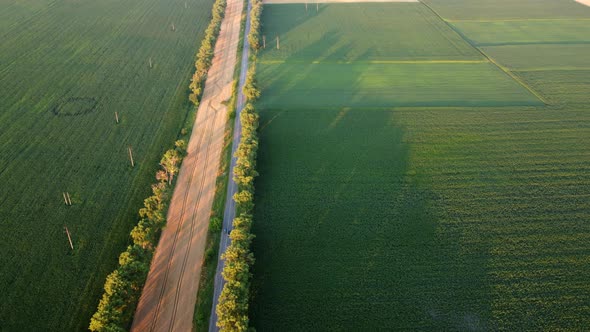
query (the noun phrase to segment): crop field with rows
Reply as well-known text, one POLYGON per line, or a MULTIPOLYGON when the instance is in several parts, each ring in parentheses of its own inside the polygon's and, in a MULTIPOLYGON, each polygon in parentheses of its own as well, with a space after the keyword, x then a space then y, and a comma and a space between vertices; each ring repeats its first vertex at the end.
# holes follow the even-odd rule
MULTIPOLYGON (((566 45, 575 44, 590 44, 590 19, 578 19, 544 20, 521 20, 476 22, 470 21, 461 22, 460 20, 452 24, 461 31, 475 44, 479 46, 534 44, 562 44, 566 45)), ((580 54, 580 56, 587 56, 587 54, 580 54)))
MULTIPOLYGON (((257 67, 262 96, 258 103, 261 118, 254 234, 255 258, 251 320, 254 326, 268 330, 364 330, 390 328, 429 330, 579 330, 590 325, 590 93, 590 76, 584 43, 572 44, 535 39, 534 44, 480 47, 469 43, 478 38, 455 23, 441 18, 490 21, 523 18, 590 19, 590 12, 572 1, 430 0, 431 12, 422 4, 324 4, 305 13, 304 5, 265 5, 263 17, 263 35, 267 35, 267 48, 261 52, 257 67), (435 25, 445 31, 430 50, 411 33, 435 25), (398 27, 396 12, 404 17, 415 11, 426 17, 398 27), (365 29, 360 21, 378 21, 387 14, 392 24, 365 29), (459 45, 461 61, 446 50, 459 45), (276 35, 280 36, 280 51, 274 45, 276 35), (390 34, 390 43, 379 36, 390 34)), ((563 26, 533 26, 559 35, 563 26)), ((584 41, 587 36, 582 28, 567 40, 584 41)))
POLYGON ((294 63, 272 64, 259 64, 259 75, 265 78, 259 83, 266 95, 259 104, 263 107, 282 108, 314 109, 330 107, 380 107, 403 106, 488 106, 543 105, 540 100, 495 66, 487 62, 441 62, 358 63, 348 64, 325 63, 313 64, 294 63))
POLYGON ((179 0, 71 1, 0 0, 0 164, 0 223, 3 236, 0 242, 0 331, 77 331, 87 329, 91 314, 96 310, 106 275, 116 266, 118 255, 129 241, 129 232, 138 219, 137 212, 148 193, 162 153, 172 145, 189 114, 187 87, 193 70, 194 56, 210 18, 212 1, 179 0), (128 147, 132 147, 136 165, 132 169, 128 157, 128 147), (64 205, 63 192, 70 192, 72 207, 64 205), (71 232, 74 251, 70 249, 64 226, 71 232), (115 112, 119 114, 120 124, 115 123, 115 112))
POLYGON ((392 5, 343 4, 322 6, 316 12, 316 6, 310 4, 308 10, 300 4, 266 5, 267 11, 263 11, 264 31, 267 41, 267 48, 261 51, 260 57, 262 62, 274 60, 303 61, 333 61, 340 62, 402 59, 417 60, 441 59, 454 60, 477 60, 482 58, 481 54, 472 48, 457 34, 426 7, 412 3, 399 3, 392 5), (275 49, 276 36, 280 37, 279 49, 275 49))
POLYGON ((511 70, 520 71, 531 71, 566 70, 573 71, 590 69, 590 44, 555 45, 553 44, 533 44, 531 45, 516 45, 498 46, 482 47, 482 50, 489 56, 493 58, 503 65, 511 70))

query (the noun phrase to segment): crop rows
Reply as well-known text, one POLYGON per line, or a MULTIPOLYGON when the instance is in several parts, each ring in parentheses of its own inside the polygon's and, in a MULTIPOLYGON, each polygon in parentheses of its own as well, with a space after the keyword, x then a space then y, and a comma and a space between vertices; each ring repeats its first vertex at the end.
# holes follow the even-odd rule
POLYGON ((307 13, 304 4, 278 5, 265 5, 268 10, 263 13, 264 32, 268 46, 260 54, 261 61, 278 60, 300 61, 313 60, 343 62, 400 59, 423 60, 436 59, 473 60, 482 59, 481 55, 472 48, 426 7, 412 3, 399 3, 391 6, 356 4, 322 5, 317 13, 315 6, 309 5, 307 13), (275 48, 277 35, 280 39, 279 50, 275 48), (401 29, 404 33, 398 34, 401 29))
POLYGON ((87 328, 90 316, 96 308, 106 274, 115 267, 117 254, 123 250, 137 217, 136 212, 147 195, 160 157, 165 147, 175 139, 188 114, 186 90, 195 52, 209 18, 211 1, 196 3, 192 1, 62 1, 43 7, 41 3, 5 1, 0 3, 0 15, 5 15, 4 9, 15 15, 1 26, 0 69, 0 163, 0 180, 3 184, 0 193, 2 229, 5 239, 2 243, 0 314, 2 328, 10 330, 81 330, 87 328), (62 196, 63 191, 71 192, 73 205, 66 208, 62 196), (67 225, 72 235, 74 251, 70 250, 63 226, 67 225), (129 145, 133 150, 136 167, 130 168, 127 152, 129 145), (119 114, 120 124, 115 123, 115 111, 119 114))
POLYGON ((342 64, 329 63, 309 64, 287 62, 280 64, 260 64, 261 88, 265 97, 261 102, 262 106, 272 108, 282 108, 284 104, 290 108, 307 109, 347 106, 352 107, 432 106, 482 106, 541 105, 541 101, 492 64, 484 62, 468 63, 388 63, 368 64, 364 63, 342 64))
MULTIPOLYGON (((307 19, 293 7, 291 18, 275 5, 266 7, 263 33, 274 34, 276 17, 282 18, 281 51, 267 48, 258 66, 262 95, 260 102, 260 138, 253 249, 255 256, 251 318, 254 326, 270 330, 365 330, 389 328, 428 330, 578 330, 590 325, 588 314, 590 299, 590 166, 590 124, 588 90, 590 84, 584 58, 576 59, 584 45, 544 45, 544 53, 522 46, 486 47, 482 50, 504 68, 488 63, 372 64, 376 54, 382 62, 390 51, 392 59, 412 49, 417 61, 446 59, 430 57, 436 50, 423 50, 406 32, 410 25, 402 28, 392 23, 391 41, 408 36, 408 41, 369 47, 387 27, 366 31, 359 27, 357 39, 347 32, 343 40, 363 40, 338 49, 340 35, 331 34, 333 22, 353 20, 359 9, 347 13, 345 5, 327 5, 307 19), (508 101, 524 84, 551 103, 501 106, 488 101, 508 101), (456 87, 455 104, 402 104, 403 97, 422 102, 446 97, 456 87), (462 68, 479 68, 471 71, 486 79, 469 81, 462 68), (413 75, 403 75, 404 66, 430 68, 413 75), (496 69, 500 76, 488 77, 482 68, 496 69), (477 84, 488 93, 477 94, 471 85, 477 84), (435 85, 436 79, 452 83, 459 84, 435 85), (507 73, 521 80, 518 85, 507 73)), ((463 31, 457 22, 452 23, 461 35, 478 40, 474 33, 496 23, 474 21, 506 20, 498 42, 522 42, 516 31, 523 26, 535 37, 544 34, 584 42, 584 29, 567 29, 559 21, 552 27, 536 21, 522 23, 523 19, 574 18, 581 28, 590 16, 579 4, 562 1, 430 1, 426 2, 445 18, 468 20, 472 32, 463 31)), ((399 11, 423 4, 363 4, 363 11, 378 17, 380 12, 399 11)), ((417 19, 413 30, 424 29, 424 23, 417 19)))
POLYGON ((476 22, 471 21, 463 22, 454 22, 453 25, 460 30, 471 40, 476 44, 481 46, 542 44, 547 43, 560 45, 581 44, 586 44, 590 43, 590 18, 586 19, 570 20, 567 19, 559 20, 518 20, 502 21, 476 22))
POLYGON ((522 0, 518 1, 508 0, 477 0, 473 1, 459 0, 425 0, 423 1, 436 10, 444 19, 453 20, 467 20, 478 21, 524 19, 537 19, 558 18, 562 19, 583 18, 587 18, 590 14, 590 8, 574 1, 566 0, 522 0))

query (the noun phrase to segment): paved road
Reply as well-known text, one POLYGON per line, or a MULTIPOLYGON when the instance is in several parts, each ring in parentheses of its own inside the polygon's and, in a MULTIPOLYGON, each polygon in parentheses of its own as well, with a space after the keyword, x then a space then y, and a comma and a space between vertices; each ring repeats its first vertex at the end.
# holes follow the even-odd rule
POLYGON ((220 163, 228 112, 224 102, 231 99, 243 7, 243 0, 228 0, 227 5, 218 40, 215 46, 215 52, 187 150, 188 154, 182 164, 167 216, 167 224, 162 233, 135 315, 131 330, 140 332, 155 331, 188 331, 192 329, 193 317, 210 216, 214 197, 217 174, 220 163))
POLYGON ((224 266, 224 261, 220 257, 226 250, 230 242, 227 232, 232 229, 232 223, 236 213, 235 202, 232 197, 237 191, 237 185, 233 178, 233 173, 237 158, 234 155, 240 140, 241 132, 240 114, 245 105, 246 98, 243 94, 243 88, 245 83, 248 66, 249 46, 247 36, 250 29, 250 16, 251 4, 248 0, 247 16, 244 34, 244 39, 238 90, 238 95, 236 107, 236 113, 232 143, 232 156, 230 164, 228 186, 223 221, 223 229, 221 237, 217 269, 215 275, 214 292, 214 296, 209 325, 209 331, 220 331, 216 325, 217 319, 216 309, 217 303, 225 282, 221 274, 224 266))

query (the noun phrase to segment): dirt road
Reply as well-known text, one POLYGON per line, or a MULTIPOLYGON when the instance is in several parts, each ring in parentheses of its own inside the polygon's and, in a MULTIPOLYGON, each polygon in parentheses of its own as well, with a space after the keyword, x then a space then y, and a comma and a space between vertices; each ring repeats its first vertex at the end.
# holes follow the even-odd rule
POLYGON ((237 159, 235 155, 241 136, 241 131, 240 114, 245 105, 246 98, 243 93, 243 88, 245 84, 248 67, 249 49, 249 45, 247 36, 250 30, 250 18, 251 2, 248 0, 247 17, 244 32, 244 40, 240 68, 240 72, 234 129, 232 140, 232 156, 229 171, 229 176, 223 220, 223 231, 221 237, 217 268, 215 276, 214 289, 214 295, 209 324, 209 331, 219 331, 216 325, 217 319, 216 309, 217 303, 225 282, 221 274, 224 266, 224 261, 220 257, 226 250, 230 243, 228 232, 232 230, 232 222, 235 217, 236 207, 233 197, 237 190, 237 185, 233 178, 233 174, 237 159))
POLYGON ((190 331, 192 327, 193 315, 204 253, 209 220, 215 191, 216 178, 219 166, 228 111, 224 103, 231 98, 233 77, 236 60, 243 4, 242 0, 228 0, 227 5, 218 40, 215 47, 215 55, 209 72, 201 102, 188 146, 188 154, 181 167, 167 217, 167 225, 162 233, 133 322, 131 331, 190 331))

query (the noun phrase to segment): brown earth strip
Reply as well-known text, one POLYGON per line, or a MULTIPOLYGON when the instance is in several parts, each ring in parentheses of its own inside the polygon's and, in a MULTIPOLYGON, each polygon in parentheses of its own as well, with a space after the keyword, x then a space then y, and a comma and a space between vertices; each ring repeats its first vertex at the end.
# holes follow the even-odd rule
POLYGON ((223 138, 228 112, 225 102, 230 99, 239 38, 241 16, 243 4, 242 0, 228 0, 224 18, 215 48, 215 53, 187 150, 188 154, 182 164, 167 216, 167 225, 163 231, 135 314, 131 331, 191 331, 192 321, 212 205, 215 192, 215 185, 223 144, 223 138))

